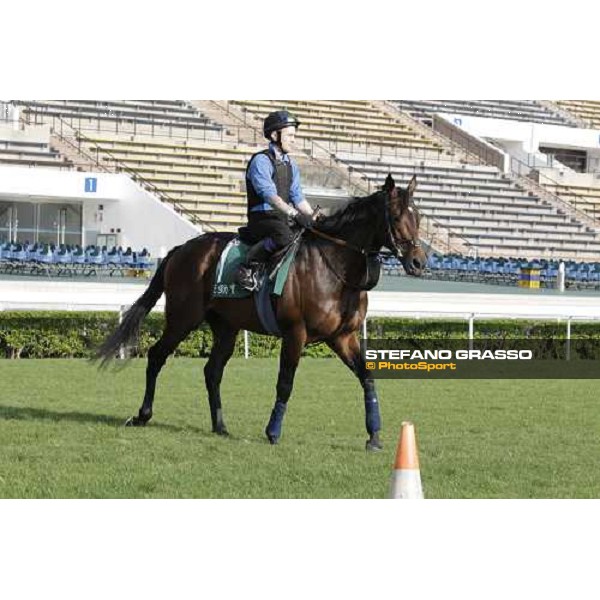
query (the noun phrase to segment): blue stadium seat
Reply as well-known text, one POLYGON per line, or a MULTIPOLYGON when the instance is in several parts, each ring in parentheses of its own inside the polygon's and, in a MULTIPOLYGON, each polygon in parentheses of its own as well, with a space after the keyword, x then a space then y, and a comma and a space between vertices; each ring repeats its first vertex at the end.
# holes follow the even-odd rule
MULTIPOLYGON (((154 264, 146 247, 137 252, 129 246, 125 251, 120 247, 112 247, 109 252, 96 246, 89 245, 84 249, 79 245, 62 244, 58 245, 26 242, 20 243, 0 242, 0 261, 4 273, 18 273, 41 274, 62 276, 83 275, 87 276, 104 272, 109 275, 127 275, 128 269, 148 270, 154 264)), ((399 269, 400 264, 395 257, 391 257, 386 261, 390 269, 399 269)))

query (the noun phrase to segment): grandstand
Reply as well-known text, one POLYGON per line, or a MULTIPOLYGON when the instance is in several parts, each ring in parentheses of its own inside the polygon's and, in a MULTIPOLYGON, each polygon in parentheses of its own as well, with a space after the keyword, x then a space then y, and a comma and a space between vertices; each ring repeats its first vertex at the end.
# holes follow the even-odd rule
POLYGON ((348 154, 337 154, 342 160, 380 185, 389 172, 401 182, 416 174, 418 182, 415 198, 416 204, 422 212, 433 217, 450 231, 450 235, 459 235, 468 241, 475 253, 481 256, 521 256, 533 258, 543 256, 583 257, 592 258, 600 255, 600 242, 596 233, 559 210, 527 192, 494 167, 442 162, 437 163, 408 161, 389 157, 385 159, 358 157, 348 154))
MULTIPOLYGON (((190 236, 204 230, 234 231, 246 221, 245 169, 249 156, 265 146, 261 133, 262 121, 268 112, 286 107, 300 119, 298 156, 308 198, 324 197, 334 207, 352 196, 372 192, 390 171, 401 184, 418 174, 416 201, 427 225, 423 229, 425 240, 434 250, 461 252, 476 257, 561 259, 596 261, 600 255, 600 237, 592 221, 597 218, 600 190, 592 183, 553 181, 550 167, 538 178, 525 181, 512 171, 515 161, 541 149, 527 149, 518 127, 530 125, 541 128, 540 141, 559 157, 567 156, 574 144, 559 133, 565 129, 578 136, 577 122, 585 116, 592 125, 591 113, 576 112, 573 104, 536 101, 356 101, 334 100, 137 101, 47 100, 43 101, 15 101, 10 105, 19 109, 18 120, 0 127, 0 168, 32 167, 46 186, 58 185, 58 179, 49 179, 49 171, 65 172, 59 192, 44 194, 20 184, 19 192, 9 198, 0 188, 0 214, 11 214, 11 228, 0 227, 0 239, 5 243, 24 243, 26 235, 33 243, 85 245, 98 243, 96 237, 110 235, 112 246, 148 246, 157 257, 180 235, 190 236), (81 235, 66 239, 64 233, 52 233, 53 224, 40 239, 24 226, 25 205, 15 205, 20 193, 41 203, 62 200, 72 213, 79 211, 81 235), (422 124, 437 113, 465 116, 467 128, 500 119, 514 124, 489 134, 485 127, 470 134, 476 141, 493 142, 495 159, 473 153, 473 147, 422 124), (161 231, 172 229, 164 239, 144 241, 132 231, 161 231), (83 188, 83 181, 97 180, 98 189, 83 188), (77 182, 79 193, 64 192, 77 182)), ((596 155, 590 149, 586 165, 594 169, 596 155)), ((20 171, 3 171, 23 182, 20 171)), ((547 161, 543 164, 568 169, 558 161, 547 161)))
POLYGON ((566 111, 572 114, 580 120, 586 123, 588 127, 599 129, 600 127, 600 101, 580 100, 559 100, 555 103, 566 111))
POLYGON ((28 141, 6 140, 0 135, 0 162, 6 164, 22 165, 32 167, 71 168, 72 164, 68 158, 60 156, 60 154, 48 144, 28 141))
POLYGON ((335 152, 339 150, 360 151, 366 148, 378 149, 382 152, 420 153, 423 157, 440 154, 445 151, 438 142, 401 122, 396 116, 384 110, 375 103, 366 101, 347 101, 343 100, 315 101, 270 100, 268 101, 231 101, 231 105, 239 107, 250 115, 256 126, 261 126, 263 120, 270 111, 286 108, 298 117, 302 125, 298 131, 297 136, 304 148, 309 148, 312 142, 317 142, 335 152))
POLYGON ((467 101, 459 100, 394 100, 394 104, 401 110, 405 111, 417 118, 424 119, 429 115, 435 113, 440 113, 464 115, 470 115, 478 117, 512 120, 533 123, 539 123, 565 125, 571 125, 571 122, 559 113, 536 101, 530 100, 471 100, 467 101))
POLYGON ((543 185, 553 193, 572 204, 575 207, 588 213, 592 218, 600 223, 600 186, 596 186, 570 183, 559 183, 542 178, 543 185))
POLYGON ((29 167, 46 167, 56 169, 73 169, 73 162, 61 154, 51 145, 48 133, 43 130, 36 132, 24 132, 3 126, 0 120, 0 164, 24 166, 29 167))
POLYGON ((135 137, 135 138, 99 136, 90 135, 79 139, 81 145, 109 170, 117 172, 124 170, 150 183, 189 215, 194 215, 212 229, 233 230, 246 222, 246 196, 241 187, 247 159, 257 150, 251 148, 241 148, 237 146, 195 143, 191 142, 182 144, 169 139, 135 137))
POLYGON ((228 133, 222 126, 211 121, 190 104, 180 100, 141 100, 107 101, 79 100, 61 100, 47 101, 16 101, 17 105, 22 107, 23 117, 26 123, 51 125, 56 131, 63 123, 81 132, 91 131, 100 132, 127 133, 133 135, 165 136, 178 138, 210 140, 228 140, 228 133))

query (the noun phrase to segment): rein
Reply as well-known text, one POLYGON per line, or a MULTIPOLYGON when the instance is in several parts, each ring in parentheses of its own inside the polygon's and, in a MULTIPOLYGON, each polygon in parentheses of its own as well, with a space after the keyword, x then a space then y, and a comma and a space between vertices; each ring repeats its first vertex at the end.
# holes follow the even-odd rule
MULTIPOLYGON (((338 273, 331 263, 325 252, 323 252, 321 248, 317 247, 317 250, 326 265, 329 269, 342 284, 353 289, 362 290, 365 288, 359 283, 355 284, 348 281, 338 273)), ((379 254, 379 251, 369 252, 369 253, 354 247, 348 246, 361 252, 365 260, 365 283, 369 281, 369 255, 373 256, 379 254)), ((337 241, 343 241, 342 239, 337 241)))
POLYGON ((337 245, 351 249, 361 254, 366 255, 367 251, 363 248, 358 247, 351 244, 345 240, 340 239, 329 235, 314 228, 310 229, 311 233, 312 233, 337 245))
MULTIPOLYGON (((345 240, 331 236, 314 228, 309 230, 310 232, 321 238, 331 242, 336 245, 350 249, 357 252, 365 257, 366 278, 368 281, 368 254, 379 254, 379 252, 368 252, 364 249, 349 243, 345 240)), ((353 284, 344 279, 335 269, 326 255, 321 249, 317 247, 318 251, 326 265, 339 281, 344 285, 351 288, 360 290, 361 288, 360 284, 353 284)))

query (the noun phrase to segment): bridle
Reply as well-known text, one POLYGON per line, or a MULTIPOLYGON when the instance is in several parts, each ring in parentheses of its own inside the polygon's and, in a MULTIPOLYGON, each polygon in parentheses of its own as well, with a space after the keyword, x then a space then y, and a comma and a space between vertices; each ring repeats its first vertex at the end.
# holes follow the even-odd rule
MULTIPOLYGON (((397 240, 392 227, 389 209, 389 201, 384 203, 384 210, 386 225, 386 239, 384 243, 399 260, 404 254, 406 249, 421 247, 421 241, 417 238, 397 240)), ((413 212, 417 210, 413 204, 409 204, 406 210, 413 212)), ((388 192, 388 198, 391 196, 388 192)))
MULTIPOLYGON (((387 199, 384 203, 384 210, 386 233, 384 244, 396 257, 401 260, 407 248, 417 248, 421 247, 421 241, 417 238, 397 240, 392 227, 389 209, 389 200, 392 198, 388 191, 387 199)), ((374 258, 380 255, 380 249, 372 250, 352 244, 345 240, 335 237, 313 228, 309 231, 316 236, 329 241, 339 246, 347 248, 356 252, 364 256, 367 276, 368 279, 369 262, 369 258, 374 258)), ((321 256, 328 267, 334 274, 344 285, 358 289, 360 289, 360 287, 345 280, 333 267, 330 262, 322 252, 320 252, 321 256)), ((406 209, 412 212, 417 208, 410 204, 406 209)))
MULTIPOLYGON (((389 209, 389 204, 390 194, 387 193, 388 201, 384 202, 384 210, 386 233, 384 245, 389 248, 396 257, 401 258, 405 251, 404 248, 417 248, 421 247, 421 241, 417 238, 397 240, 392 227, 391 219, 389 209)), ((337 245, 351 249, 365 256, 369 255, 380 254, 379 250, 371 250, 351 244, 345 240, 332 236, 316 229, 311 229, 310 232, 317 236, 327 240, 337 245)), ((407 209, 412 212, 417 208, 410 204, 407 209)))

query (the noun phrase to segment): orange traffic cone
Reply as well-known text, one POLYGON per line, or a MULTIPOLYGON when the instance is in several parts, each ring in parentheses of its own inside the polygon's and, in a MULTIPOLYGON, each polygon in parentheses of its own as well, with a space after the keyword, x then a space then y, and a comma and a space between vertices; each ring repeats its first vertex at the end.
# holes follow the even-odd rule
POLYGON ((414 426, 411 422, 403 422, 399 441, 397 451, 391 488, 391 499, 424 499, 423 495, 414 426))

